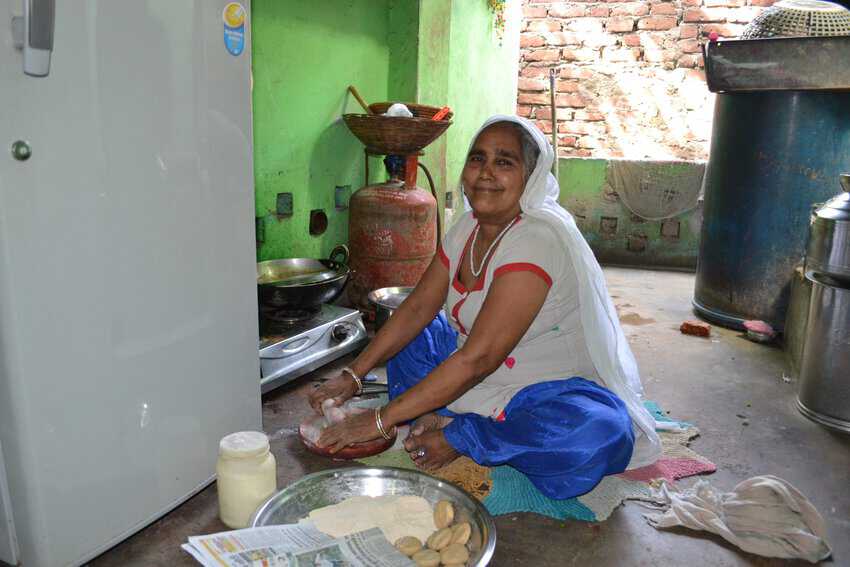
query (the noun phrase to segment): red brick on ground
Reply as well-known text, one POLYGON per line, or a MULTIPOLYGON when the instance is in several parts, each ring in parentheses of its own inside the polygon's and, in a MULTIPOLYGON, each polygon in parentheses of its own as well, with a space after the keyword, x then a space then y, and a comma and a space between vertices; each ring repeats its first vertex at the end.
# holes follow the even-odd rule
POLYGON ((697 320, 687 320, 682 323, 680 327, 681 334, 684 334, 705 337, 710 337, 711 331, 711 326, 707 323, 697 320))

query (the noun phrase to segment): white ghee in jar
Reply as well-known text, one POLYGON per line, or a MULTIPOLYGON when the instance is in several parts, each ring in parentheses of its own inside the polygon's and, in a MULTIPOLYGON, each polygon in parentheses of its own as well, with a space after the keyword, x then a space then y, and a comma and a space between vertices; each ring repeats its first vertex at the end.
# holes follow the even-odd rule
POLYGON ((216 468, 220 519, 228 526, 235 529, 247 527, 251 516, 258 506, 276 491, 276 461, 270 450, 268 437, 264 433, 253 431, 245 431, 231 434, 221 439, 219 447, 219 456, 216 468))

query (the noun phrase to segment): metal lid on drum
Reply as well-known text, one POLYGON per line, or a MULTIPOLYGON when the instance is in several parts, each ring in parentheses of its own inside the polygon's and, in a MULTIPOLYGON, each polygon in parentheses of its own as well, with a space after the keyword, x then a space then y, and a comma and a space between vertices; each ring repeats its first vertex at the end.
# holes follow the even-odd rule
POLYGON ((741 34, 742 39, 755 39, 777 37, 836 36, 850 35, 850 11, 840 4, 821 0, 781 0, 760 13, 745 27, 741 34))
POLYGON ((828 201, 814 212, 815 216, 821 219, 826 219, 836 221, 850 221, 850 174, 840 174, 840 181, 843 192, 828 201))

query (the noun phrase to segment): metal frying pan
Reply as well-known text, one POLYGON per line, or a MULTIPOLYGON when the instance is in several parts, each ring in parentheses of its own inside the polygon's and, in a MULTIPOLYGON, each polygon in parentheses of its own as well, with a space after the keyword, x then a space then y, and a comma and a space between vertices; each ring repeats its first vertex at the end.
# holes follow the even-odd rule
POLYGON ((261 304, 277 308, 307 309, 332 301, 338 297, 347 282, 350 272, 347 264, 349 253, 347 246, 339 245, 332 250, 329 259, 323 260, 304 258, 294 258, 265 261, 257 264, 257 275, 258 297, 261 304))

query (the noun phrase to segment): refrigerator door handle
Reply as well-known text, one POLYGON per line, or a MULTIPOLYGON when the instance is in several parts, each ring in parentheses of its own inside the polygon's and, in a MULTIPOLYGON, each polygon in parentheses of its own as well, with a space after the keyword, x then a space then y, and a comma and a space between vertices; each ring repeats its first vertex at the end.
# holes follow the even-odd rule
POLYGON ((55 0, 24 0, 23 33, 23 70, 25 74, 36 77, 43 77, 49 74, 51 58, 54 40, 55 0))

